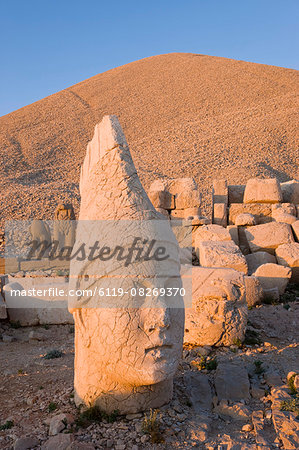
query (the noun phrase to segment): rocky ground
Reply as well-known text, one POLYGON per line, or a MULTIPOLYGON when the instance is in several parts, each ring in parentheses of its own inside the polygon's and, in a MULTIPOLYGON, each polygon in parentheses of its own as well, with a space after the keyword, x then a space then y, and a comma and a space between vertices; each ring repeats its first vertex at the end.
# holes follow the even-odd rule
POLYGON ((0 361, 1 375, 0 394, 1 398, 0 415, 0 449, 13 449, 40 448, 45 449, 102 449, 129 450, 161 448, 186 449, 190 448, 211 449, 295 449, 299 447, 298 398, 296 412, 279 410, 281 407, 295 409, 296 396, 291 394, 290 387, 286 385, 288 372, 298 372, 298 341, 299 297, 296 302, 273 305, 263 305, 250 310, 247 336, 244 344, 237 342, 231 348, 185 347, 174 384, 174 396, 171 404, 155 411, 123 417, 102 415, 96 409, 84 414, 75 407, 73 397, 74 328, 70 325, 19 328, 15 323, 1 322, 0 361))

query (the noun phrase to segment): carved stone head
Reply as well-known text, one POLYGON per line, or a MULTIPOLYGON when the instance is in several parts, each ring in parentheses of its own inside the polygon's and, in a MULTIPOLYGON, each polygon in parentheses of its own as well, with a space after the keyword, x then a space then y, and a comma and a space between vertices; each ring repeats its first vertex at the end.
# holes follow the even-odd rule
POLYGON ((81 261, 75 258, 71 261, 70 288, 75 294, 70 300, 70 309, 74 316, 76 333, 75 380, 76 403, 97 404, 106 411, 118 410, 123 413, 134 412, 160 406, 171 399, 173 379, 182 350, 184 319, 178 246, 167 219, 155 211, 138 178, 123 132, 115 116, 105 116, 100 124, 96 126, 94 137, 88 145, 87 152, 81 171, 80 189, 81 195, 81 205, 73 256, 97 243, 97 247, 92 256, 81 261), (145 257, 147 246, 152 244, 156 250, 164 248, 156 258, 145 257), (110 248, 111 258, 100 258, 102 247, 110 248), (127 264, 125 255, 134 255, 127 264), (113 296, 114 288, 119 295, 113 296))

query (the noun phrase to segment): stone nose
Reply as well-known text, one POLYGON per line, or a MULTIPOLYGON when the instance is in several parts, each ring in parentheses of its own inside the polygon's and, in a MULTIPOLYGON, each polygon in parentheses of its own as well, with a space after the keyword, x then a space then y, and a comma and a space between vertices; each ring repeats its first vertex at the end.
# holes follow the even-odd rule
POLYGON ((144 313, 144 331, 150 333, 156 330, 169 328, 171 322, 170 319, 170 313, 169 308, 164 307, 164 308, 156 307, 158 308, 151 308, 146 310, 145 308, 144 313))

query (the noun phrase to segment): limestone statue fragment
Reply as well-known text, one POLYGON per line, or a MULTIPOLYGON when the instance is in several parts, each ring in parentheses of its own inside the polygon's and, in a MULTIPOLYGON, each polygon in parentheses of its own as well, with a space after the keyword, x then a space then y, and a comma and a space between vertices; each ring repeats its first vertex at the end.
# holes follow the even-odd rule
POLYGON ((71 204, 60 204, 56 209, 54 218, 55 218, 53 226, 53 238, 58 244, 57 250, 60 250, 65 247, 73 247, 75 240, 75 231, 76 227, 75 218, 75 214, 73 208, 71 204))
POLYGON ((103 296, 90 295, 86 297, 78 295, 69 299, 69 307, 75 322, 75 399, 77 404, 97 405, 106 412, 134 413, 163 405, 171 399, 173 380, 181 352, 183 339, 184 315, 182 296, 163 296, 165 289, 175 286, 180 290, 181 284, 178 244, 166 218, 155 210, 141 184, 132 160, 126 139, 116 116, 106 116, 96 127, 92 141, 88 144, 86 156, 82 166, 80 183, 81 203, 73 255, 83 248, 91 247, 96 240, 102 245, 128 250, 133 238, 137 236, 140 243, 155 241, 166 248, 168 258, 164 261, 156 259, 137 258, 124 268, 123 260, 115 258, 105 261, 97 257, 71 261, 70 274, 70 288, 105 292, 103 296), (124 292, 117 298, 108 295, 108 288, 112 289, 116 286, 124 292), (133 298, 134 289, 141 288, 138 299, 133 298), (147 288, 149 296, 143 293, 147 288))

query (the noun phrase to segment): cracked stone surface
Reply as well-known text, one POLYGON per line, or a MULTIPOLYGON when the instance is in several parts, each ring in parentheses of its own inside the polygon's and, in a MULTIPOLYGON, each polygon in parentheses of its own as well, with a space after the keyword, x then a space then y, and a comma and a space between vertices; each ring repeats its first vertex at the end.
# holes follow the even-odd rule
MULTIPOLYGON (((83 403, 87 405, 96 404, 109 413, 116 410, 122 413, 134 413, 163 405, 171 399, 173 380, 180 356, 183 342, 184 310, 181 303, 176 307, 171 307, 172 298, 168 298, 166 305, 164 297, 160 296, 156 300, 152 298, 138 308, 133 308, 128 297, 124 307, 103 307, 93 304, 94 298, 72 300, 70 307, 75 323, 75 399, 77 404, 83 403), (154 307, 148 307, 153 299, 156 303, 154 307)), ((74 251, 84 242, 88 248, 98 236, 101 241, 112 239, 126 247, 134 235, 166 243, 170 255, 165 276, 157 277, 162 268, 158 261, 143 261, 131 264, 120 286, 133 287, 133 278, 137 276, 137 282, 151 288, 171 285, 173 279, 167 277, 172 274, 179 286, 181 285, 179 255, 177 243, 168 221, 154 209, 139 180, 126 140, 116 116, 105 116, 100 124, 95 127, 94 137, 88 145, 85 159, 81 171, 80 189, 81 195, 81 207, 74 251), (117 235, 119 229, 116 225, 123 220, 127 220, 128 225, 122 236, 117 235), (107 226, 107 221, 111 221, 111 228, 107 226), (89 222, 89 228, 85 225, 89 222)), ((70 283, 77 287, 113 286, 114 280, 122 275, 123 268, 115 259, 102 272, 98 261, 72 261, 70 283), (76 277, 80 274, 86 277, 76 277)))

